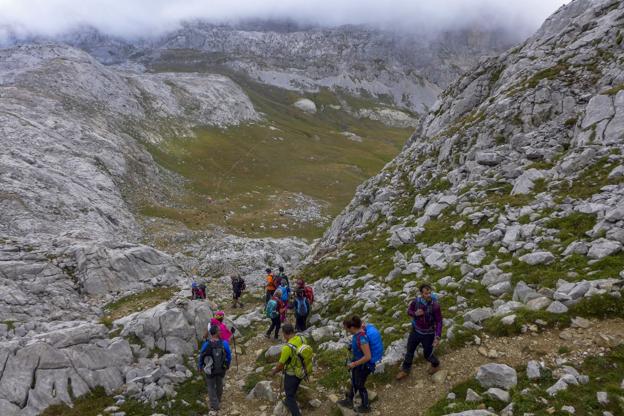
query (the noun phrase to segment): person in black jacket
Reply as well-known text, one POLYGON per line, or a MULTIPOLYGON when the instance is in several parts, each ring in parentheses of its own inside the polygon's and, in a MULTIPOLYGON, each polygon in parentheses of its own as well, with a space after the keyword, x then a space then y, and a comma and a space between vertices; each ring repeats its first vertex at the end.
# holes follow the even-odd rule
POLYGON ((232 275, 231 278, 232 287, 233 295, 233 308, 242 307, 244 306, 240 299, 244 290, 246 289, 246 284, 244 279, 239 275, 232 275))

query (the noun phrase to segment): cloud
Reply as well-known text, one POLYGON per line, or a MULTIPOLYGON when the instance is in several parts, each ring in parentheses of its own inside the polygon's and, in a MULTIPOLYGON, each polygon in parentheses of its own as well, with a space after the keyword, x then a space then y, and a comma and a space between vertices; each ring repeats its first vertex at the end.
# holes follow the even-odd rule
POLYGON ((156 35, 177 28, 182 21, 197 19, 219 22, 247 19, 287 19, 309 24, 332 26, 344 24, 371 24, 385 27, 432 30, 477 25, 503 27, 527 32, 535 30, 543 20, 568 0, 332 0, 0 0, 0 34, 8 28, 19 35, 32 34, 50 36, 58 35, 81 26, 92 26, 107 34, 132 37, 156 35))

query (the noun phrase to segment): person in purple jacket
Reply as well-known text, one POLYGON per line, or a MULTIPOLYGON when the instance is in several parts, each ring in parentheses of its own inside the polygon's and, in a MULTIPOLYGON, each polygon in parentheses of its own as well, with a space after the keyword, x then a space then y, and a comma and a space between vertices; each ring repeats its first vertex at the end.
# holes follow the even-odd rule
POLYGON ((440 362, 433 353, 434 348, 438 346, 442 331, 442 315, 440 306, 433 294, 430 284, 422 284, 419 288, 421 295, 412 301, 409 306, 407 313, 412 319, 412 329, 407 344, 407 351, 402 365, 402 369, 397 376, 397 380, 401 380, 407 377, 410 372, 415 352, 418 345, 422 344, 424 352, 424 358, 432 364, 428 374, 433 374, 440 370, 440 362))

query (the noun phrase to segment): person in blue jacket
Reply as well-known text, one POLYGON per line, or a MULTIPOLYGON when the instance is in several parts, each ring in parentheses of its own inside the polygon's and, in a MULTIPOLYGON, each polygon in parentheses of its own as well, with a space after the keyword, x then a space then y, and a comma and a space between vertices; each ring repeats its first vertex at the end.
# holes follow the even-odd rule
POLYGON ((225 374, 231 363, 231 350, 228 341, 222 340, 219 333, 219 327, 213 324, 209 331, 209 338, 203 344, 200 350, 198 364, 198 368, 203 372, 205 377, 211 410, 210 415, 216 415, 219 409, 223 392, 224 380, 225 374))
POLYGON ((374 368, 372 361, 372 352, 369 338, 366 333, 365 328, 361 320, 358 316, 354 316, 349 319, 344 321, 343 324, 348 333, 352 334, 352 341, 351 345, 352 357, 347 365, 351 373, 351 386, 346 398, 337 402, 344 407, 353 408, 355 395, 359 393, 361 400, 361 405, 354 410, 358 413, 371 413, 368 394, 365 384, 368 377, 372 372, 374 368))

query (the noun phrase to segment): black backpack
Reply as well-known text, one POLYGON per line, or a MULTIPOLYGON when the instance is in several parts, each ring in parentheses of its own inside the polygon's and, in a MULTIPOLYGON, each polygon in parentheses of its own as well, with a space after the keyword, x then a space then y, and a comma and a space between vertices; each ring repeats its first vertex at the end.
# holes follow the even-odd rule
POLYGON ((209 341, 210 344, 204 354, 203 360, 204 366, 204 371, 207 375, 218 376, 223 376, 227 369, 226 353, 223 341, 219 340, 220 341, 209 341))
POLYGON ((246 284, 244 279, 239 277, 240 278, 235 279, 234 286, 234 290, 237 292, 241 292, 245 290, 246 288, 246 284))

